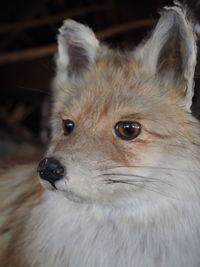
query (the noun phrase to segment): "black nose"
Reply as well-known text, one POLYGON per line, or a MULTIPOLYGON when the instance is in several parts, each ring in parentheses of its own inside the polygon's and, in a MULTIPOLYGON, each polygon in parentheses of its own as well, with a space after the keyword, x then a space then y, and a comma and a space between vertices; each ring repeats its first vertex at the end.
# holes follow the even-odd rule
POLYGON ((65 169, 58 160, 53 158, 47 158, 49 157, 45 158, 39 163, 37 171, 38 171, 41 178, 48 181, 49 182, 55 187, 55 181, 59 180, 60 179, 64 176, 65 170, 65 169))

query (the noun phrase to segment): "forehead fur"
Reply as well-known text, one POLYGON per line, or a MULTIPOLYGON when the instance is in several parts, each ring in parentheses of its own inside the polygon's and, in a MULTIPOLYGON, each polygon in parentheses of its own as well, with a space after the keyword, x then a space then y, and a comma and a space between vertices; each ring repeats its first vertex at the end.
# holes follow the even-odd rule
MULTIPOLYGON (((155 115, 158 109, 165 111, 167 105, 172 105, 172 102, 182 105, 181 98, 179 95, 179 90, 170 90, 164 88, 164 82, 156 75, 152 76, 145 72, 139 62, 135 60, 134 53, 130 52, 123 53, 118 51, 114 51, 105 47, 102 47, 97 57, 96 61, 86 73, 81 77, 64 85, 58 90, 56 100, 57 98, 57 112, 64 112, 71 117, 74 114, 87 114, 87 118, 91 113, 93 118, 96 116, 108 115, 109 112, 114 114, 119 113, 121 117, 136 114, 145 114, 149 116, 152 112, 155 115)), ((168 87, 173 86, 169 84, 168 87)), ((172 110, 173 106, 169 109, 172 110)))

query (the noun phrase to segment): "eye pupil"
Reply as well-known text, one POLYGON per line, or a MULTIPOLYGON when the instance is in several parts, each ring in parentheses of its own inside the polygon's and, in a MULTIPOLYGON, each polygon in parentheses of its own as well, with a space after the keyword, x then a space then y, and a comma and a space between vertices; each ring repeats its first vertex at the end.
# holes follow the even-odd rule
POLYGON ((120 138, 124 140, 130 140, 134 139, 140 134, 141 128, 141 124, 139 122, 135 121, 121 121, 117 122, 114 129, 115 129, 115 134, 120 138))
POLYGON ((125 123, 123 127, 124 127, 124 131, 128 134, 126 135, 131 135, 133 131, 132 125, 129 123, 125 123))
POLYGON ((70 135, 74 128, 74 122, 68 119, 62 121, 62 125, 64 133, 65 136, 70 135))

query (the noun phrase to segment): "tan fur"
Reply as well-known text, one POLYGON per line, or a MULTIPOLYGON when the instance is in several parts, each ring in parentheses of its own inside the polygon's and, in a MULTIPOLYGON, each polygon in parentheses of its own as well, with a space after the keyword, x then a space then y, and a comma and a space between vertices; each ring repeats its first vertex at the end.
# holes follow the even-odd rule
MULTIPOLYGON (((1 171, 1 178, 0 182, 1 186, 0 203, 1 201, 0 214, 1 214, 0 221, 1 250, 0 254, 1 262, 0 266, 5 266, 9 267, 10 266, 7 260, 10 260, 13 256, 16 247, 16 239, 20 238, 25 222, 30 210, 41 202, 42 196, 44 190, 41 186, 38 178, 35 173, 36 163, 28 163, 25 165, 21 163, 17 166, 14 165, 13 169, 9 170, 5 167, 1 171), (3 260, 1 255, 4 254, 3 260)), ((17 254, 17 259, 16 266, 22 266, 17 263, 20 258, 17 254)))

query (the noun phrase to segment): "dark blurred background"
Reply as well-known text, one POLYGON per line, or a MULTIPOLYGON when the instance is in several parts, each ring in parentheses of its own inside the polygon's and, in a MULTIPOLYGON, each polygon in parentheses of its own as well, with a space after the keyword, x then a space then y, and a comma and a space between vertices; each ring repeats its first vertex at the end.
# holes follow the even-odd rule
MULTIPOLYGON (((111 45, 110 46, 130 49, 143 39, 146 34, 149 33, 159 17, 157 11, 162 7, 166 5, 172 4, 172 1, 162 0, 129 0, 37 0, 33 1, 21 0, 1 1, 0 18, 0 87, 1 92, 0 97, 0 159, 10 159, 33 158, 41 155, 49 139, 49 119, 51 107, 51 81, 54 74, 54 65, 53 56, 56 50, 56 37, 58 28, 66 18, 71 18, 88 25, 94 30, 98 37, 111 45)), ((200 119, 200 99, 198 91, 199 67, 197 67, 196 76, 196 83, 193 110, 196 117, 200 119)), ((189 0, 185 2, 189 5, 195 14, 195 16, 200 18, 200 0, 189 0)))

